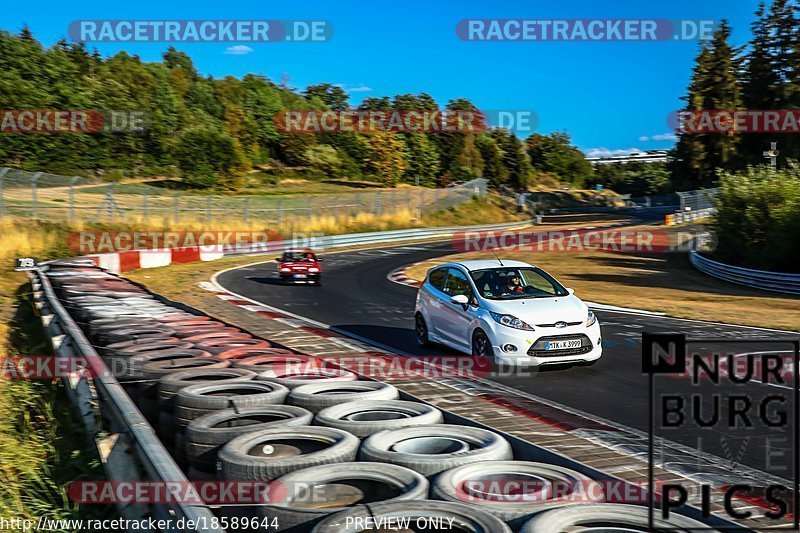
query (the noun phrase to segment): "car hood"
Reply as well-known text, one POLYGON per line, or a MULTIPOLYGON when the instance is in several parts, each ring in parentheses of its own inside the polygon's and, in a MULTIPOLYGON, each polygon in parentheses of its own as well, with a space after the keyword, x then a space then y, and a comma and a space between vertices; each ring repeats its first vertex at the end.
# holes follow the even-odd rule
POLYGON ((589 307, 577 297, 573 295, 563 297, 536 298, 500 301, 485 300, 485 308, 490 311, 502 314, 510 314, 531 325, 544 324, 552 324, 558 321, 573 322, 580 322, 586 319, 589 307))

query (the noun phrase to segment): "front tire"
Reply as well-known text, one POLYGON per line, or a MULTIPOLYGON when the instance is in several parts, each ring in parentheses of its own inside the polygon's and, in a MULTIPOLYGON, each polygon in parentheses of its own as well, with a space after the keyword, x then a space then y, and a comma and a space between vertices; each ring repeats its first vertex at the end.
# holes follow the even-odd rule
POLYGON ((417 342, 420 347, 426 347, 431 345, 428 334, 428 329, 426 324, 424 318, 420 312, 415 315, 415 330, 416 338, 417 342))
POLYGON ((478 330, 473 334, 472 351, 472 356, 486 360, 487 368, 490 368, 493 373, 498 369, 497 361, 490 341, 487 336, 482 330, 478 330))

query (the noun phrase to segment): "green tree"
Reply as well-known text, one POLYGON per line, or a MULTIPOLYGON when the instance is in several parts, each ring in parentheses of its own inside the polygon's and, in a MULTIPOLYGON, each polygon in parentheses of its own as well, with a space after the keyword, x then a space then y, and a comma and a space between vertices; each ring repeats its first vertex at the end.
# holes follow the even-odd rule
MULTIPOLYGON (((688 93, 685 98, 687 110, 693 111, 708 110, 732 110, 741 108, 742 103, 739 85, 740 60, 735 49, 728 42, 731 30, 727 22, 723 19, 709 43, 703 43, 697 59, 688 93)), ((673 170, 676 183, 681 187, 695 188, 708 187, 716 183, 717 168, 735 168, 742 161, 737 156, 737 146, 741 137, 734 132, 726 133, 717 132, 701 133, 681 132, 675 150, 673 170)))
POLYGON ((342 163, 336 151, 333 147, 326 145, 315 145, 307 149, 304 155, 307 165, 323 174, 327 177, 341 177, 342 163))
POLYGON ((480 152, 483 163, 483 177, 489 179, 489 186, 496 187, 508 181, 508 171, 505 167, 503 161, 504 154, 495 140, 490 134, 484 133, 479 133, 475 139, 475 145, 480 152))
POLYGON ((234 189, 241 176, 241 154, 237 152, 236 145, 233 138, 229 135, 218 130, 207 128, 198 128, 185 131, 178 140, 176 148, 175 158, 182 177, 188 182, 201 187, 221 189, 234 189))
POLYGON ((329 109, 337 111, 342 111, 349 108, 349 95, 345 90, 338 86, 332 85, 328 83, 312 85, 307 87, 303 93, 304 97, 308 100, 315 98, 319 98, 329 109))
POLYGON ((431 187, 436 185, 436 179, 439 173, 439 155, 437 147, 430 139, 428 134, 420 133, 415 133, 411 134, 406 134, 402 136, 405 158, 408 163, 408 168, 405 173, 404 177, 404 181, 411 183, 415 183, 419 178, 419 185, 431 187))
POLYGON ((554 174, 562 180, 582 186, 592 177, 594 170, 590 163, 585 159, 585 155, 576 147, 572 145, 570 136, 565 132, 555 132, 549 135, 545 135, 534 133, 526 139, 525 145, 533 167, 540 171, 554 174))
POLYGON ((404 154, 402 144, 392 133, 384 132, 378 132, 369 135, 367 139, 368 150, 365 159, 365 171, 376 180, 388 186, 395 186, 409 167, 404 154))
POLYGON ((492 137, 495 141, 503 154, 503 163, 508 173, 508 178, 506 182, 510 187, 517 189, 523 189, 527 187, 532 169, 529 156, 526 152, 524 145, 516 135, 504 128, 494 128, 491 133, 492 137))

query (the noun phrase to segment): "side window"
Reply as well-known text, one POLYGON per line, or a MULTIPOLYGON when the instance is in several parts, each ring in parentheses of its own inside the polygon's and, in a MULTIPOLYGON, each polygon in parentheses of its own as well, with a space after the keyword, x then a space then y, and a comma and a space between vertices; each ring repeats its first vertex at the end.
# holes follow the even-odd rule
POLYGON ((473 294, 470 284, 466 277, 466 275, 459 270, 451 268, 444 287, 444 292, 450 296, 465 295, 472 298, 473 294))
POLYGON ((447 269, 445 268, 439 268, 430 273, 429 277, 429 281, 432 286, 437 289, 441 291, 443 290, 447 269))

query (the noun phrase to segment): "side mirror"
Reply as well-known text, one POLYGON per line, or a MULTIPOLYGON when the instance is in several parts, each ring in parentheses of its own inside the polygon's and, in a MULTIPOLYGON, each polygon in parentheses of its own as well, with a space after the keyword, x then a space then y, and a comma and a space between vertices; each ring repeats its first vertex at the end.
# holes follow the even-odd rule
POLYGON ((317 257, 317 261, 319 262, 323 262, 324 258, 322 257, 317 257))
POLYGON ((575 291, 574 290, 573 288, 567 288, 567 293, 568 291, 569 295, 573 295, 575 291))
POLYGON ((280 257, 276 258, 275 257, 275 261, 280 262, 282 261, 282 258, 280 257))
POLYGON ((454 304, 458 304, 463 306, 466 307, 469 303, 469 299, 466 295, 460 294, 452 297, 451 296, 450 302, 454 304))

